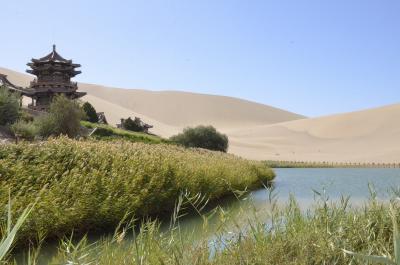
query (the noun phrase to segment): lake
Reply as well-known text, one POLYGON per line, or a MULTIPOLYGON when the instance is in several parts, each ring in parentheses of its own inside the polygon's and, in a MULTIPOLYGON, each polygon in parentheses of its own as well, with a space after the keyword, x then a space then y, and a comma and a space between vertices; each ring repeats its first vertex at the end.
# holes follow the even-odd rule
MULTIPOLYGON (((388 200, 393 189, 400 189, 400 169, 396 168, 290 168, 284 169, 275 169, 276 177, 274 181, 272 194, 274 194, 278 204, 282 206, 286 204, 289 200, 290 195, 294 196, 302 209, 305 210, 311 207, 322 196, 316 196, 316 191, 320 193, 331 202, 339 201, 342 196, 350 196, 349 202, 352 207, 357 207, 363 205, 370 197, 370 186, 375 190, 377 198, 381 200, 388 200)), ((258 218, 264 216, 268 219, 266 212, 270 206, 269 198, 270 190, 263 188, 251 192, 247 195, 239 199, 233 197, 221 201, 221 205, 228 212, 232 222, 237 224, 246 223, 250 216, 257 212, 258 218)), ((183 231, 195 234, 201 231, 202 219, 197 215, 192 215, 181 219, 180 224, 183 231)), ((209 232, 211 236, 219 228, 219 221, 217 217, 210 219, 210 227, 209 232)))
MULTIPOLYGON (((291 168, 287 169, 275 169, 276 174, 276 178, 274 182, 275 191, 278 195, 279 201, 283 202, 288 200, 290 194, 293 194, 303 207, 309 206, 314 200, 315 190, 319 192, 325 190, 327 196, 333 200, 338 200, 341 195, 348 196, 353 204, 358 204, 364 202, 370 195, 369 184, 373 187, 379 198, 386 199, 389 191, 400 187, 400 169, 396 168, 303 168, 291 168)), ((263 190, 256 190, 249 195, 256 201, 265 200, 267 193, 263 190)))

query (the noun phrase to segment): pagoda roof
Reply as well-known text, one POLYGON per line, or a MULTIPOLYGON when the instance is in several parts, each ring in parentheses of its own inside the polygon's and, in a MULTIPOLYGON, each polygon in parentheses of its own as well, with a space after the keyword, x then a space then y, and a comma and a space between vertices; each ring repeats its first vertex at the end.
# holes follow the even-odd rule
MULTIPOLYGON (((52 52, 45 56, 41 58, 37 59, 32 59, 32 62, 37 63, 53 62, 57 62, 69 64, 72 64, 72 60, 68 60, 64 58, 59 54, 57 53, 56 49, 56 45, 53 45, 53 49, 52 52)), ((77 64, 76 66, 78 66, 77 64)))
POLYGON ((25 93, 25 89, 19 86, 15 85, 12 83, 7 79, 7 75, 3 74, 0 73, 0 86, 4 86, 8 89, 12 91, 16 91, 22 93, 20 94, 24 94, 25 93))

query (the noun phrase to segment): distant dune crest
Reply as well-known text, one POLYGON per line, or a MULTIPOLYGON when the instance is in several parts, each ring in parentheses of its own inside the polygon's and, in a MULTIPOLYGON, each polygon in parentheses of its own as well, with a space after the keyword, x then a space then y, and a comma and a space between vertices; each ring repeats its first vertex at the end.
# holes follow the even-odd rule
MULTIPOLYGON (((247 158, 259 160, 263 159, 280 160, 345 162, 375 162, 396 163, 400 162, 400 104, 362 111, 324 117, 308 119, 301 115, 265 105, 235 98, 174 91, 155 92, 146 90, 113 88, 96 85, 79 83, 79 90, 89 93, 83 99, 92 103, 98 111, 104 111, 110 124, 116 124, 120 118, 131 116, 138 116, 148 123, 154 125, 153 132, 162 136, 168 137, 180 131, 185 127, 201 124, 212 125, 229 136, 230 140, 230 152, 247 158)), ((8 75, 10 81, 18 85, 27 85, 32 80, 31 76, 6 69, 0 67, 0 73, 8 75)))

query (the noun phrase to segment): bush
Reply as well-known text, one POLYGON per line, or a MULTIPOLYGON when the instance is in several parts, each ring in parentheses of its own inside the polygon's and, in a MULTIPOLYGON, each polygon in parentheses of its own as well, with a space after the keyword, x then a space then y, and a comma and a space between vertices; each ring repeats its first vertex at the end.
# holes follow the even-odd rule
POLYGON ((33 122, 34 120, 34 116, 27 111, 28 110, 21 109, 19 116, 19 120, 21 120, 27 122, 33 122))
POLYGON ((98 123, 99 121, 97 113, 95 109, 89 102, 85 102, 82 107, 84 112, 85 112, 86 116, 86 118, 84 120, 94 123, 98 123))
POLYGON ((130 118, 126 119, 122 122, 122 126, 124 129, 136 132, 143 132, 144 130, 143 126, 141 124, 140 119, 136 118, 133 120, 129 117, 130 118))
POLYGON ((198 126, 194 128, 188 128, 184 129, 183 133, 171 137, 170 140, 186 147, 194 147, 207 149, 217 151, 227 152, 228 146, 228 137, 225 135, 218 132, 214 127, 210 126, 198 126))
POLYGON ((31 141, 34 140, 34 139, 37 134, 37 128, 33 122, 26 122, 22 120, 19 121, 11 126, 11 129, 16 137, 31 141))
MULTIPOLYGON (((62 236, 74 232, 86 232, 90 230, 112 229, 122 220, 127 212, 136 217, 143 217, 151 215, 159 215, 173 210, 175 202, 181 191, 188 191, 192 194, 200 193, 214 200, 231 193, 233 190, 243 190, 247 187, 252 188, 261 186, 260 175, 265 182, 273 179, 274 175, 262 162, 246 160, 232 155, 204 150, 189 150, 174 145, 133 143, 125 141, 115 142, 93 141, 79 141, 63 138, 32 144, 6 145, 0 149, 0 205, 5 205, 8 200, 8 193, 10 189, 16 216, 30 203, 35 200, 39 191, 46 185, 46 190, 41 196, 28 224, 20 235, 20 240, 24 242, 42 232, 50 236, 62 236)), ((4 216, 4 207, 0 207, 0 216, 4 216)))
POLYGON ((54 98, 50 106, 48 114, 39 118, 37 123, 39 130, 39 134, 44 137, 54 136, 65 135, 72 138, 78 136, 81 130, 80 120, 85 117, 84 112, 76 101, 70 100, 63 95, 59 95, 54 98))
POLYGON ((8 125, 13 123, 17 120, 19 116, 20 104, 19 96, 17 94, 9 92, 5 87, 0 87, 0 125, 8 125))

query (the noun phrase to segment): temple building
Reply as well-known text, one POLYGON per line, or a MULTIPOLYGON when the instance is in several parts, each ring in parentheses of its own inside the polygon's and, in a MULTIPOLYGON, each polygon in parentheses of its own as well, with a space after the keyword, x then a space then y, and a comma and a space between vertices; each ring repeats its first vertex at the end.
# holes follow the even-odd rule
POLYGON ((70 60, 66 60, 56 52, 56 46, 54 45, 51 53, 39 59, 33 59, 27 64, 31 69, 25 71, 36 76, 38 78, 31 82, 29 88, 24 89, 23 95, 32 98, 32 103, 27 106, 31 109, 41 111, 46 111, 55 95, 63 94, 70 99, 76 99, 86 95, 86 93, 77 91, 78 87, 76 82, 72 82, 71 79, 82 72, 75 69, 81 66, 80 64, 75 64, 70 60))
POLYGON ((29 87, 26 88, 14 85, 8 80, 6 75, 0 73, 0 86, 6 87, 9 91, 18 93, 22 96, 26 96, 32 98, 32 103, 28 105, 28 108, 37 111, 47 111, 54 96, 62 94, 71 99, 76 99, 86 95, 86 93, 77 91, 78 87, 76 82, 72 82, 71 79, 82 72, 75 69, 80 67, 80 64, 75 64, 70 60, 66 60, 57 53, 55 45, 53 45, 53 51, 49 54, 39 59, 32 59, 30 63, 26 64, 32 69, 27 70, 27 72, 36 76, 36 78, 31 82, 29 87))

